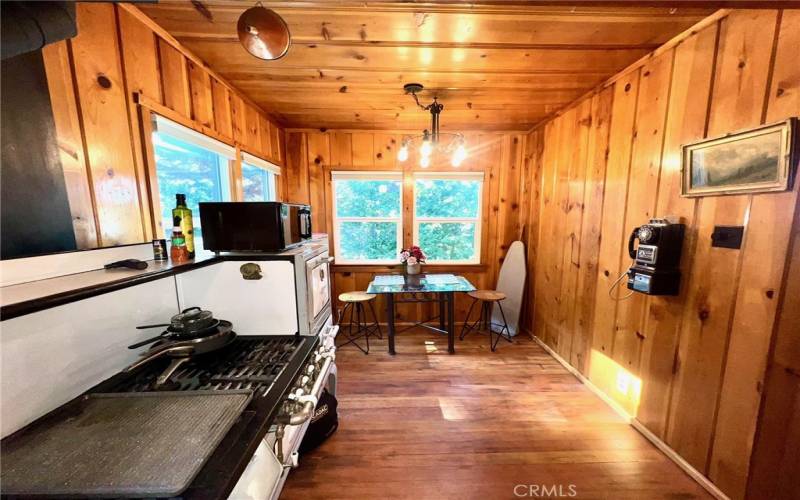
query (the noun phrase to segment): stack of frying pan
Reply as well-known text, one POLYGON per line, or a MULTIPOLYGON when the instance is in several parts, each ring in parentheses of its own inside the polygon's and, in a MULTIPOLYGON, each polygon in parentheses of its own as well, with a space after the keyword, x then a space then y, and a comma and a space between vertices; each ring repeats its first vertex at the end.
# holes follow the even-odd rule
POLYGON ((196 307, 192 307, 184 310, 180 313, 172 317, 169 324, 145 325, 136 328, 141 329, 160 328, 166 327, 164 331, 158 335, 129 346, 129 350, 152 344, 151 348, 143 354, 143 357, 124 370, 129 372, 153 360, 166 356, 172 358, 172 362, 156 380, 156 386, 163 385, 178 368, 193 356, 206 353, 220 349, 233 341, 236 336, 229 321, 221 320, 214 318, 212 312, 196 307))

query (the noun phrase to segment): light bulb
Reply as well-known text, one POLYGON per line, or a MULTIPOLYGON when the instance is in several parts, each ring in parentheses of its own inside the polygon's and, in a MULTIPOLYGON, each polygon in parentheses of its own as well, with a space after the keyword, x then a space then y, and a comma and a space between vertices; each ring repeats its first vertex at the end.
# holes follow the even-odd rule
POLYGON ((424 140, 420 149, 420 152, 423 157, 429 157, 431 154, 433 149, 430 140, 424 140))
POLYGON ((409 155, 409 151, 407 146, 403 145, 398 152, 398 156, 397 157, 398 161, 403 162, 407 160, 409 155))
POLYGON ((467 156, 467 152, 464 144, 460 144, 455 151, 452 156, 451 163, 453 167, 459 167, 466 158, 467 156))
POLYGON ((422 156, 420 159, 420 166, 423 168, 427 168, 430 164, 430 157, 428 156, 422 156))

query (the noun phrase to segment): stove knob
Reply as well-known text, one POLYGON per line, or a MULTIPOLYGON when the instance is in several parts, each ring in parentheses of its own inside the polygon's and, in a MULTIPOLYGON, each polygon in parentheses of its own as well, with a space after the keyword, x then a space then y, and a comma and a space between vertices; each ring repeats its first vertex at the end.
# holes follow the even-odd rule
POLYGON ((308 385, 311 380, 312 379, 308 376, 306 376, 304 375, 301 379, 299 386, 304 387, 308 385))
POLYGON ((307 364, 306 371, 307 375, 309 376, 313 375, 316 370, 315 366, 311 364, 309 364, 308 366, 307 364))

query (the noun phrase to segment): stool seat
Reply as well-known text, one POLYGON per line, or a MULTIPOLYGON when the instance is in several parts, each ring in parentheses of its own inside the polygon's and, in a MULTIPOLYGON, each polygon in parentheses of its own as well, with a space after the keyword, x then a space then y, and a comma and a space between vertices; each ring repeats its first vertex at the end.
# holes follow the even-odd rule
POLYGON ((376 297, 376 295, 358 291, 351 292, 346 292, 339 295, 339 301, 344 302, 353 303, 370 301, 376 297))
POLYGON ((468 292, 469 296, 475 299, 483 301, 495 302, 498 301, 503 300, 507 297, 504 293, 492 290, 477 290, 475 291, 468 292))

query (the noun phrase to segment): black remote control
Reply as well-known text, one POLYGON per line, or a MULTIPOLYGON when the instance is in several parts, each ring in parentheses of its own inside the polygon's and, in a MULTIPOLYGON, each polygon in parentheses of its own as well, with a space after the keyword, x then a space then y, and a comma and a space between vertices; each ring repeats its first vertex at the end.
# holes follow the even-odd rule
POLYGON ((142 270, 148 268, 148 263, 137 259, 126 259, 106 264, 104 267, 107 269, 117 268, 124 267, 132 269, 142 270))

